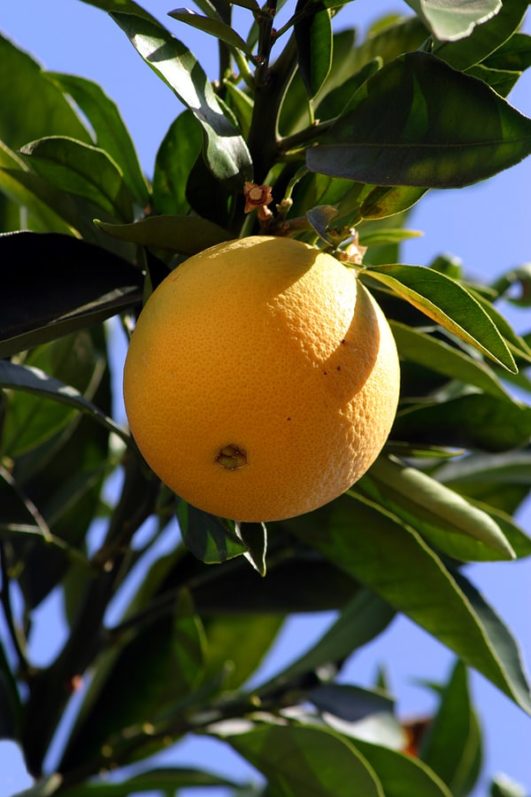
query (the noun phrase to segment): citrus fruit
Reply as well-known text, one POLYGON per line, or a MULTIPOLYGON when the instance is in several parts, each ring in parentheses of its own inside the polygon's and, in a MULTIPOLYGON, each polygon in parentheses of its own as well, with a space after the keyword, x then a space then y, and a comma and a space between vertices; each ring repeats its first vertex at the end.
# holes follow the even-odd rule
POLYGON ((217 515, 242 521, 277 520, 301 514, 327 503, 351 486, 369 467, 383 447, 395 416, 399 387, 399 363, 392 333, 381 310, 350 268, 312 246, 292 239, 255 236, 220 244, 195 255, 176 268, 155 290, 139 317, 126 360, 124 382, 125 405, 133 435, 148 464, 167 485, 192 505, 217 515))

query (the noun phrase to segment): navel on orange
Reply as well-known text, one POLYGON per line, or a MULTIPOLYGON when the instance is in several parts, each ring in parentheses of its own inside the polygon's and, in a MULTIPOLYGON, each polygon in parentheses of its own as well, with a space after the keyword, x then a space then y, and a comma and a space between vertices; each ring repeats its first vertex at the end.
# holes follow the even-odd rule
POLYGON ((399 388, 399 364, 393 336, 383 313, 351 269, 316 248, 291 239, 256 236, 217 245, 194 256, 174 270, 152 294, 140 316, 126 360, 124 390, 126 408, 133 436, 150 466, 168 486, 188 502, 211 513, 242 521, 277 520, 301 514, 327 503, 351 486, 370 466, 385 443, 395 415, 399 388))

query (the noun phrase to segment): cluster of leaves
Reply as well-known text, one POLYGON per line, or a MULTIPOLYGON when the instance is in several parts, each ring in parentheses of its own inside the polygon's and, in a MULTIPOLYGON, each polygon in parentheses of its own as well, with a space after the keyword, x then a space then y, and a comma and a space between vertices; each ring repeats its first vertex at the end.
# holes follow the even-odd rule
MULTIPOLYGON (((276 2, 196 0, 201 13, 173 11, 173 19, 215 36, 219 43, 220 79, 213 85, 187 47, 133 0, 85 0, 110 14, 141 56, 185 105, 160 144, 152 180, 146 180, 118 110, 98 85, 81 77, 46 72, 10 42, 0 37, 0 254, 5 270, 0 312, 1 394, 0 536, 1 598, 7 633, 0 651, 0 736, 18 741, 37 783, 31 794, 85 797, 156 791, 174 793, 184 786, 225 786, 237 794, 287 797, 291 795, 465 797, 473 788, 481 768, 481 733, 468 691, 466 665, 474 667, 528 713, 531 695, 513 637, 464 573, 468 562, 507 560, 531 555, 531 541, 512 519, 531 486, 531 409, 511 396, 508 383, 530 393, 531 337, 517 335, 494 305, 502 296, 529 306, 531 274, 525 267, 514 269, 489 286, 468 282, 456 262, 442 256, 427 266, 398 265, 407 212, 429 188, 467 185, 515 164, 531 151, 531 124, 504 99, 531 60, 530 38, 518 31, 527 1, 478 0, 463 10, 455 0, 410 0, 414 15, 382 19, 360 43, 353 29, 336 32, 331 22, 346 0, 299 0, 284 25, 275 29, 276 2), (404 368, 401 403, 389 442, 375 466, 347 494, 315 513, 266 527, 208 516, 174 497, 146 467, 127 431, 113 420, 109 355, 103 320, 118 314, 127 335, 144 296, 187 256, 209 245, 259 230, 259 220, 244 211, 243 182, 271 185, 276 210, 261 219, 262 232, 297 236, 338 254, 348 253, 354 224, 368 253, 359 275, 387 311, 404 368), (400 724, 384 679, 371 690, 335 681, 345 660, 387 627, 400 611, 450 648, 459 657, 447 683, 437 687, 439 711, 414 727, 400 724), (102 783, 97 774, 150 756, 192 732, 222 738, 265 775, 266 785, 235 784, 204 771, 154 768, 123 782, 102 783), (339 610, 338 619, 316 645, 269 682, 246 687, 289 612, 339 610), (48 668, 34 668, 28 653, 34 611, 54 589, 63 595, 69 631, 63 647, 48 668), (68 701, 85 671, 93 674, 55 772, 45 772, 43 763, 68 701), (107 609, 134 569, 146 571, 119 624, 106 624, 107 609), (142 563, 178 513, 183 542, 148 568, 142 563), (121 494, 113 507, 102 500, 102 486, 115 471, 122 475, 121 494), (243 7, 251 24, 246 38, 231 27, 232 6, 243 7), (88 534, 96 520, 108 526, 103 544, 89 553, 88 534), (148 519, 153 529, 142 547, 132 538, 148 519)), ((520 795, 519 787, 501 778, 490 786, 494 797, 520 795)))

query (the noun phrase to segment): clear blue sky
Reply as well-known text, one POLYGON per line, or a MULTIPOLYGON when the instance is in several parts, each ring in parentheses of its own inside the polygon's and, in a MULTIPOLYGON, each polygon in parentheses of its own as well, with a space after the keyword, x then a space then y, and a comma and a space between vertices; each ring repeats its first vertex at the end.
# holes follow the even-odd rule
MULTIPOLYGON (((4 4, 0 12, 0 30, 51 70, 80 74, 98 81, 117 102, 136 143, 145 172, 151 175, 157 146, 180 107, 172 94, 142 63, 125 38, 104 13, 74 0, 18 0, 4 4)), ((530 160, 486 182, 462 191, 433 192, 414 212, 410 226, 424 231, 425 237, 406 244, 403 262, 424 264, 440 252, 450 252, 461 257, 469 273, 487 280, 531 258, 530 204, 531 164, 530 160)), ((385 662, 404 717, 422 713, 432 706, 429 696, 412 682, 417 678, 443 679, 452 661, 449 652, 406 620, 400 620, 382 637, 350 662, 344 677, 358 683, 370 683, 378 663, 385 662)), ((529 752, 531 721, 480 676, 473 675, 473 690, 486 732, 486 770, 491 774, 504 770, 531 789, 531 763, 529 752)), ((508 565, 502 563, 473 566, 470 571, 474 580, 521 641, 527 660, 531 663, 531 561, 508 565)), ((165 763, 206 764, 223 772, 245 775, 251 772, 237 757, 214 743, 188 742, 165 755, 165 763)), ((264 673, 272 671, 303 646, 308 645, 330 619, 329 615, 295 618, 289 622, 274 653, 265 664, 264 673)), ((399 0, 356 0, 337 18, 337 28, 355 23, 363 30, 372 20, 389 11, 408 12, 407 6, 399 0)), ((14 746, 0 742, 0 797, 6 797, 30 784, 14 746)), ((190 46, 209 74, 215 74, 213 41, 168 19, 167 25, 190 46)), ((57 618, 58 604, 52 600, 42 614, 42 630, 35 640, 35 654, 44 658, 50 654, 53 632, 51 622, 57 618)), ((511 96, 512 105, 531 115, 531 78, 526 75, 511 96)), ((169 0, 147 0, 143 5, 161 18, 177 4, 169 0)), ((521 332, 531 327, 529 318, 509 308, 511 320, 521 332)), ((519 520, 531 532, 531 509, 529 505, 519 520)), ((118 364, 123 353, 118 346, 116 356, 118 364)), ((194 797, 202 797, 200 790, 193 791, 194 797)), ((483 787, 476 795, 486 794, 483 787)))

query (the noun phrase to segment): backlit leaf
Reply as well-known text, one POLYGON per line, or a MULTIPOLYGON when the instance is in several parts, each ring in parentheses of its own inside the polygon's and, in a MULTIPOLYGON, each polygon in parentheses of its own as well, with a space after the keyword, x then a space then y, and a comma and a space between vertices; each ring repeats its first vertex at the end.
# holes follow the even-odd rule
POLYGON ((476 26, 480 25, 498 14, 502 6, 501 0, 473 0, 466 2, 459 0, 405 0, 408 4, 417 12, 436 38, 442 41, 455 41, 470 36, 476 26))
POLYGON ((171 125, 161 143, 156 156, 153 183, 153 202, 155 211, 160 214, 176 215, 188 213, 190 205, 186 197, 186 188, 188 177, 196 161, 200 155, 202 146, 202 138, 201 127, 191 111, 186 110, 178 116, 171 125))
POLYGON ((325 3, 320 0, 298 0, 294 13, 302 15, 294 25, 294 33, 297 46, 299 68, 309 97, 315 97, 324 83, 330 71, 332 60, 332 50, 333 44, 330 12, 325 3))
POLYGON ((227 44, 240 50, 248 55, 251 55, 251 50, 243 38, 234 30, 230 26, 219 19, 200 15, 191 10, 184 8, 181 8, 168 12, 169 16, 180 22, 184 23, 211 35, 227 44))

